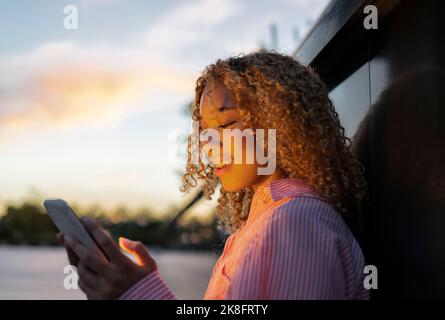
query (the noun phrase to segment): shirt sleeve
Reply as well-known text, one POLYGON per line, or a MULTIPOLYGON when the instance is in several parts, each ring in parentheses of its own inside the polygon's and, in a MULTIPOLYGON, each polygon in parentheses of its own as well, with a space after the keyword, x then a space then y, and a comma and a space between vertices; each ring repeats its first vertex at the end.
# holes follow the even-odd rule
POLYGON ((118 300, 172 300, 176 299, 175 295, 172 292, 162 278, 158 270, 156 270, 148 275, 142 279, 132 287, 125 292, 118 300))
POLYGON ((228 299, 292 300, 297 299, 353 299, 354 293, 349 288, 358 287, 359 276, 358 272, 360 266, 353 262, 352 253, 343 245, 338 232, 343 227, 322 218, 328 216, 339 215, 332 207, 323 201, 312 199, 296 198, 275 209, 271 212, 270 220, 264 230, 258 233, 248 249, 247 253, 240 266, 234 273, 228 292, 228 299))

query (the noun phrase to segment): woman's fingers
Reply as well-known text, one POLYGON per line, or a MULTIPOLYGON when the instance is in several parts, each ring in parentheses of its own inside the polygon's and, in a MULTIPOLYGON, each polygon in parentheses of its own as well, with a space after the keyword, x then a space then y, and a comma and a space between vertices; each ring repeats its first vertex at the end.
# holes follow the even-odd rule
POLYGON ((63 233, 59 232, 61 233, 57 233, 56 236, 56 238, 59 243, 63 245, 64 243, 63 233))
POLYGON ((64 246, 67 253, 68 258, 70 265, 77 266, 79 258, 78 260, 78 258, 72 250, 65 244, 64 235, 62 232, 56 234, 57 241, 64 246))
POLYGON ((84 263, 80 262, 79 263, 77 267, 77 271, 80 278, 88 287, 96 290, 101 287, 100 286, 100 277, 95 273, 90 270, 84 263))
POLYGON ((84 246, 77 240, 69 235, 64 235, 65 242, 72 251, 78 258, 82 263, 95 272, 102 275, 105 271, 106 266, 103 260, 99 256, 88 249, 84 246))
POLYGON ((156 264, 155 262, 142 242, 138 241, 133 241, 123 237, 119 237, 119 244, 122 249, 133 256, 136 260, 136 264, 143 267, 146 267, 152 270, 156 270, 156 264))
POLYGON ((100 298, 95 290, 90 287, 81 279, 78 280, 78 285, 82 291, 86 294, 88 300, 96 300, 100 299, 100 298))
POLYGON ((65 246, 64 244, 67 254, 70 265, 76 266, 77 267, 79 260, 78 256, 75 253, 70 247, 65 244, 65 246))
POLYGON ((107 232, 93 220, 87 217, 82 217, 82 221, 83 223, 107 256, 110 260, 110 261, 119 263, 120 262, 125 261, 126 258, 117 245, 107 232))

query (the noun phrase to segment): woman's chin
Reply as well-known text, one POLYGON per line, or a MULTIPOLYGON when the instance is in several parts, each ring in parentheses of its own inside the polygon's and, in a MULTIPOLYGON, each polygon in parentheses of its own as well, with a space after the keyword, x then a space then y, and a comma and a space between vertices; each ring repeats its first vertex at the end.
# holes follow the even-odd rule
POLYGON ((225 191, 230 192, 236 192, 240 191, 245 188, 243 188, 238 186, 230 185, 232 184, 227 185, 222 183, 222 185, 225 191))
POLYGON ((230 192, 237 192, 251 186, 251 183, 246 182, 239 179, 233 179, 229 177, 227 177, 221 176, 223 177, 219 177, 221 184, 225 191, 230 192))
POLYGON ((228 192, 237 192, 242 190, 253 185, 258 178, 256 170, 258 168, 254 165, 248 165, 242 164, 238 165, 233 163, 229 168, 221 172, 218 176, 222 186, 228 192))

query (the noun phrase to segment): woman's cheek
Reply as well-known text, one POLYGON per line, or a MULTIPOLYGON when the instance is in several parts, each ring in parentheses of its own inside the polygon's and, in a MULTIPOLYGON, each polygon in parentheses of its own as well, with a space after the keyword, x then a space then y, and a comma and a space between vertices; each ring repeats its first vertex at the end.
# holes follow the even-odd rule
POLYGON ((232 164, 227 172, 224 173, 220 178, 221 183, 225 190, 229 192, 235 192, 251 186, 255 183, 258 177, 257 174, 257 166, 254 164, 232 164))
MULTIPOLYGON (((220 176, 220 180, 225 190, 231 192, 235 192, 251 186, 258 180, 258 167, 256 163, 255 150, 254 144, 248 147, 246 139, 241 139, 242 143, 235 143, 233 137, 229 149, 230 147, 233 162, 227 172, 220 176), (238 157, 233 156, 238 153, 238 157)), ((225 149, 226 153, 229 150, 225 149)))

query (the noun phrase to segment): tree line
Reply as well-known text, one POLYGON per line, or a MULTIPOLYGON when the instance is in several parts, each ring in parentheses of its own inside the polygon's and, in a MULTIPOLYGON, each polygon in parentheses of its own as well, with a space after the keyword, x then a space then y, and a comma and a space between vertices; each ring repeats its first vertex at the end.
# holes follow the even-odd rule
MULTIPOLYGON (((78 214, 90 216, 96 220, 102 226, 116 239, 121 236, 141 241, 148 246, 170 249, 185 249, 221 251, 224 236, 217 231, 217 221, 213 214, 210 222, 203 222, 196 218, 187 219, 187 221, 177 221, 175 212, 158 217, 153 215, 149 209, 141 210, 135 213, 122 208, 113 213, 102 210, 99 215, 74 209, 78 214)), ((0 244, 21 245, 58 245, 55 235, 58 231, 46 212, 43 206, 37 203, 24 202, 18 205, 8 205, 0 218, 0 244)))

